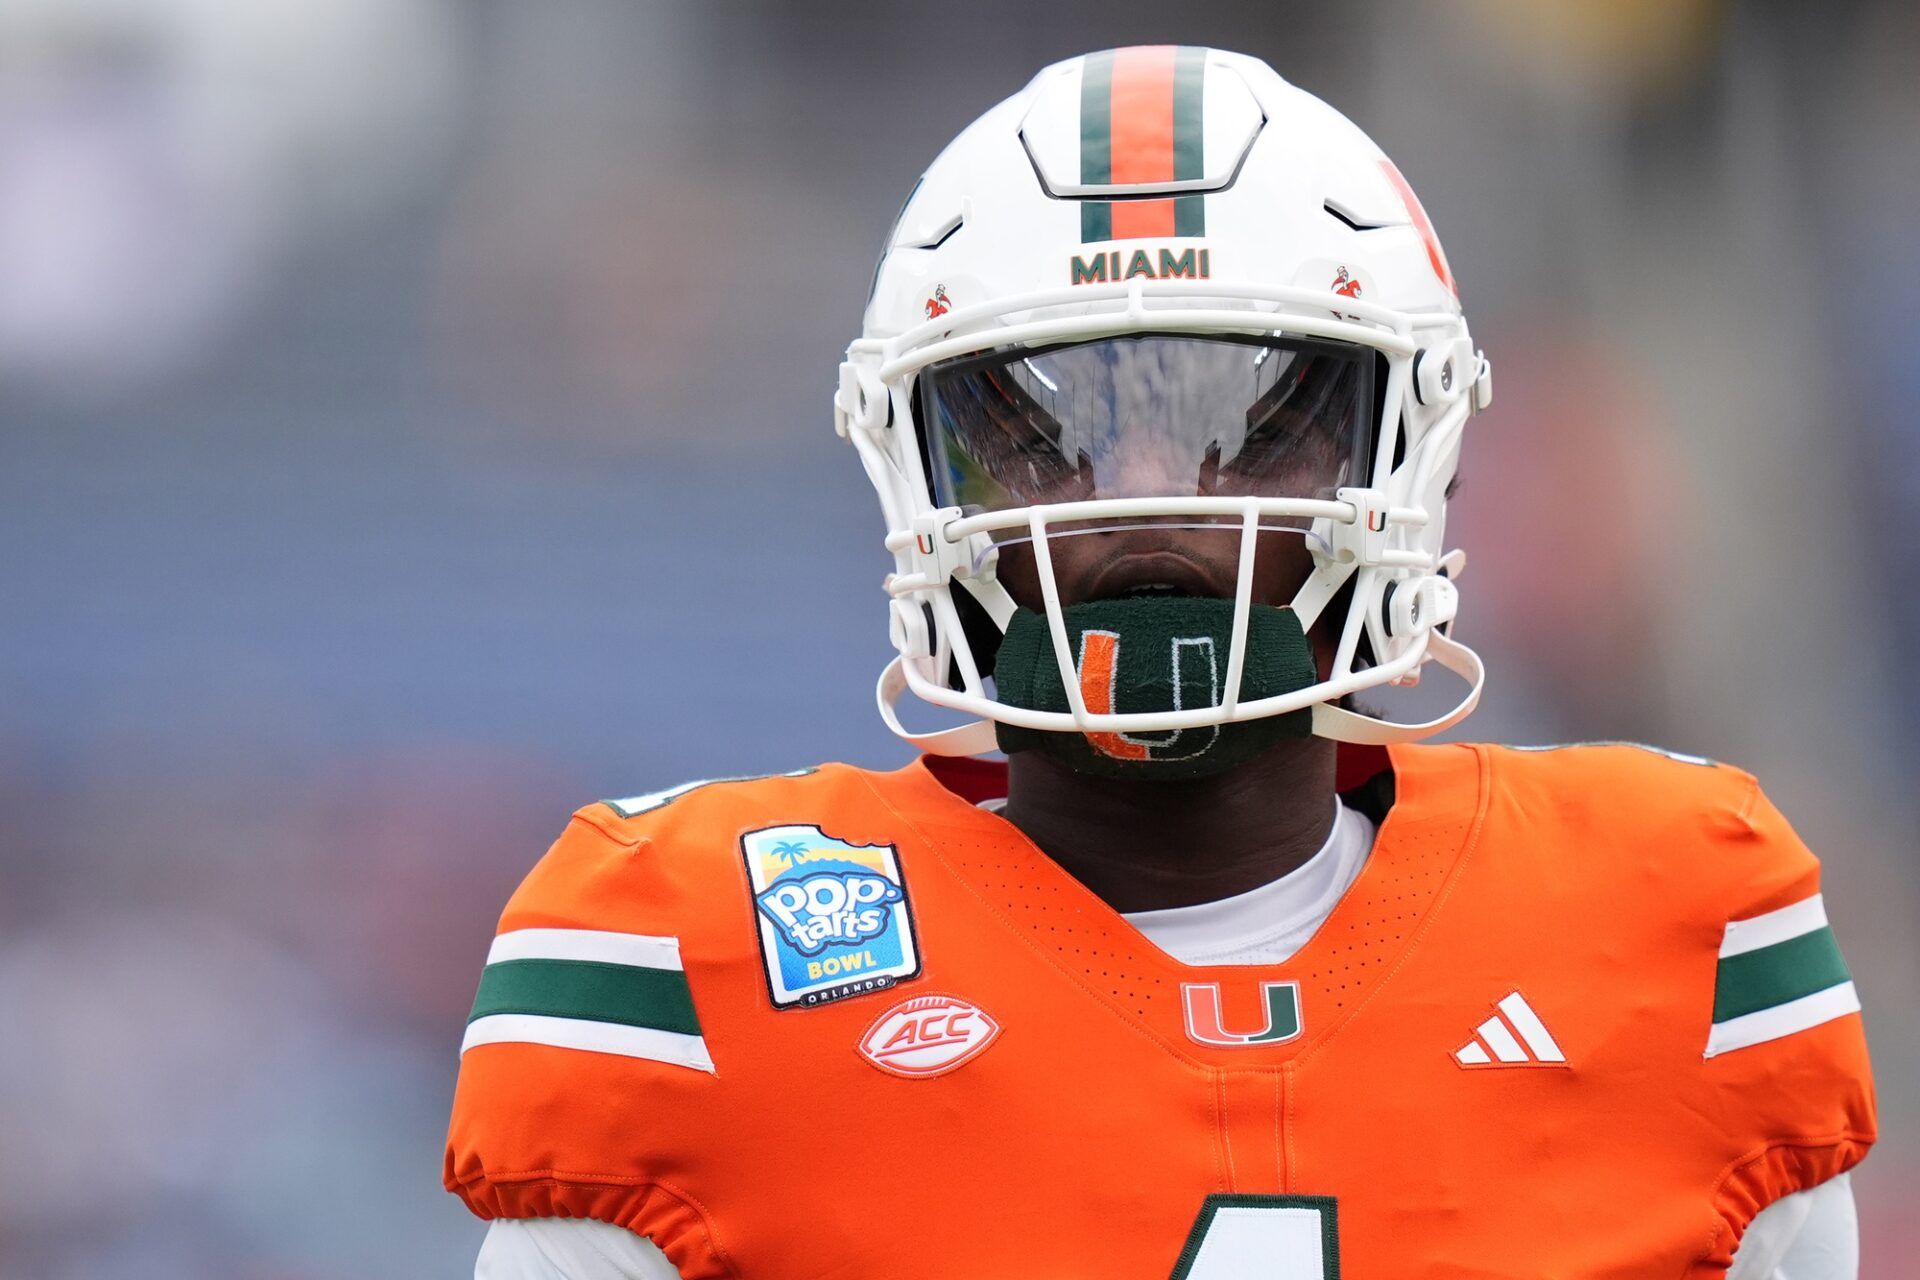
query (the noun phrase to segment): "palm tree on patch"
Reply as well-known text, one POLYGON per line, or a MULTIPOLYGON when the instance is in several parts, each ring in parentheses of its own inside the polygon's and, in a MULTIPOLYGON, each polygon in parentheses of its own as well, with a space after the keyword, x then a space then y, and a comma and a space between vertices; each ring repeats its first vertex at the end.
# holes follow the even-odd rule
POLYGON ((806 852, 808 846, 803 842, 783 841, 774 845, 769 854, 783 870, 791 867, 795 857, 806 852))

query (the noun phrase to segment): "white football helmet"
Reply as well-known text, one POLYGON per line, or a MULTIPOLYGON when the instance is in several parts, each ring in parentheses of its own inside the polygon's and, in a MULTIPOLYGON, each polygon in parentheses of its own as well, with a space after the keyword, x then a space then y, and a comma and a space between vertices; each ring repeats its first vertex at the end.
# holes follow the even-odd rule
MULTIPOLYGON (((897 568, 887 581, 895 657, 879 680, 881 714, 900 737, 937 754, 975 754, 995 748, 993 721, 1038 730, 1126 735, 1225 724, 1311 708, 1313 733, 1342 741, 1377 743, 1422 738, 1460 721, 1476 704, 1484 674, 1479 658, 1444 632, 1455 615, 1461 553, 1443 553, 1445 501, 1466 419, 1491 400, 1490 365, 1472 345, 1444 253, 1421 206, 1393 163, 1348 119, 1250 56, 1169 45, 1093 53, 1050 66, 962 132, 931 165, 906 201, 878 265, 861 337, 850 345, 835 397, 836 430, 853 443, 879 495, 897 568), (1226 674, 1216 705, 1134 714, 1090 712, 1081 693, 1054 579, 1048 538, 1179 518, 1240 528, 1239 572, 1226 674), (1358 426, 1336 466, 1278 493, 1274 467, 1231 485, 1209 481, 1255 450, 1255 408, 1217 418, 1200 446, 1184 445, 1202 470, 1160 481, 1160 491, 1099 480, 1099 445, 1075 419, 1092 402, 1110 418, 1126 394, 1113 369, 1116 338, 1162 338, 1169 353, 1217 340, 1239 344, 1237 380, 1272 359, 1272 366, 1364 367, 1358 426), (1307 538, 1314 569, 1290 605, 1309 628, 1351 582, 1330 676, 1305 689, 1241 702, 1256 537, 1263 529, 1290 529, 1307 538), (1068 712, 1039 711, 1001 701, 966 632, 956 586, 1003 632, 1017 607, 996 576, 997 551, 1011 539, 1031 542, 1068 712), (1422 724, 1396 724, 1335 705, 1349 693, 1411 682, 1430 660, 1460 675, 1468 689, 1450 712, 1422 724), (902 691, 977 719, 937 733, 909 733, 894 710, 902 691), (1065 495, 1007 479, 1004 454, 1032 470, 1034 449, 1081 478, 1065 495), (1002 402, 991 449, 969 435, 979 369, 1002 402), (1055 357, 1104 342, 1110 350, 1075 364, 1055 357), (1007 415, 1031 438, 1008 444, 1007 415), (1059 390, 1065 376, 1100 384, 1059 390)), ((1175 416, 1207 398, 1192 386, 1156 407, 1175 416)), ((1218 364, 1181 374, 1189 383, 1220 378, 1218 364)))

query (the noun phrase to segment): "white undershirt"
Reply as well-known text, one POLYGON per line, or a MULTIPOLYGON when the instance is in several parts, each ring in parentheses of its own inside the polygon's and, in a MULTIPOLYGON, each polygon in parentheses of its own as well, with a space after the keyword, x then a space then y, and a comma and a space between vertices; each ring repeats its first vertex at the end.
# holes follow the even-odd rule
MULTIPOLYGON (((1335 820, 1326 842, 1310 859, 1283 877, 1246 893, 1204 904, 1127 914, 1123 917, 1161 950, 1187 965, 1278 964, 1290 959, 1309 941, 1359 874, 1372 847, 1376 828, 1364 815, 1337 802, 1335 820)), ((583 1219, 496 1220, 490 1228, 476 1264, 475 1280, 678 1280, 677 1270, 649 1240, 609 1224, 583 1219)), ((1858 1270, 1857 1219, 1847 1174, 1815 1188, 1786 1197, 1758 1213, 1743 1237, 1726 1280, 1856 1280, 1858 1270)), ((1006 802, 995 799, 980 806, 997 812, 1006 802)))
POLYGON ((1325 843, 1312 857, 1289 873, 1258 888, 1224 899, 1184 907, 1129 913, 1123 917, 1159 949, 1186 965, 1275 964, 1285 963, 1307 943, 1357 877, 1372 846, 1375 829, 1369 818, 1335 800, 1335 819, 1325 843))

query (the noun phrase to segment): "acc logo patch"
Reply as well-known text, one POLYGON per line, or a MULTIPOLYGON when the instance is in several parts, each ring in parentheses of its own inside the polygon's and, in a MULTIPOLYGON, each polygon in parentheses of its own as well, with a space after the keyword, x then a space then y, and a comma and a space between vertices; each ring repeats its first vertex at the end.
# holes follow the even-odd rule
POLYGON ((870 1027, 858 1046, 859 1053, 880 1070, 908 1078, 937 1076, 954 1070, 983 1052, 1001 1032, 999 1023, 976 1005, 956 997, 932 994, 904 1000, 880 1016, 870 1027))
POLYGON ((917 974, 920 967, 908 897, 894 845, 855 846, 827 835, 815 824, 795 824, 748 831, 742 840, 771 998, 776 1008, 817 1005, 886 988, 917 974))

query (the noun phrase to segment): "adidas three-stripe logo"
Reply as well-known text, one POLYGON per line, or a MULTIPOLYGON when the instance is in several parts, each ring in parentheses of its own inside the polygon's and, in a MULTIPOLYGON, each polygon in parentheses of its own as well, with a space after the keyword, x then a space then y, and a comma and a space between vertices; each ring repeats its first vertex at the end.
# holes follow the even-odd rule
POLYGON ((1474 1037, 1452 1055, 1462 1067, 1529 1066, 1565 1066, 1565 1055, 1539 1018, 1517 990, 1498 1002, 1495 1013, 1477 1026, 1474 1037))

